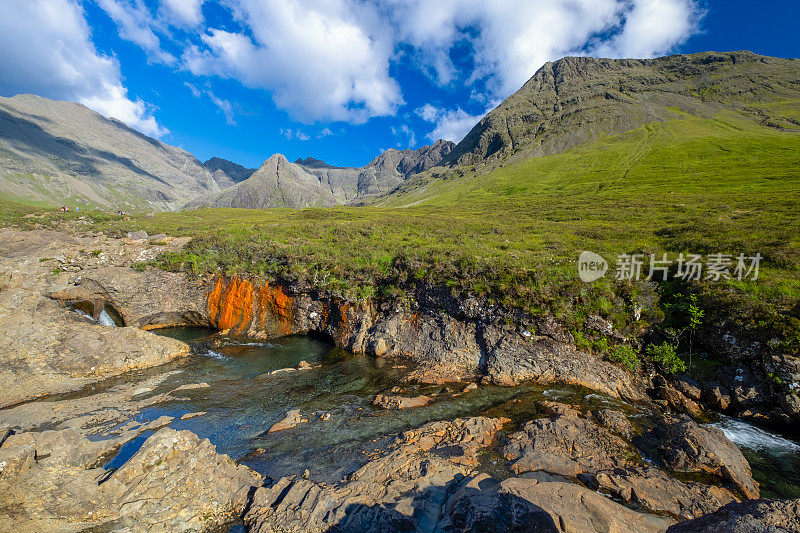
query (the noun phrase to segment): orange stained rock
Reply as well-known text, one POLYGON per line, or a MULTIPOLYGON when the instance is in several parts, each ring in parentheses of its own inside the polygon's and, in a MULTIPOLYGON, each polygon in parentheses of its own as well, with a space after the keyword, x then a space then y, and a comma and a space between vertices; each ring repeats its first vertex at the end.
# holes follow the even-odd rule
POLYGON ((234 332, 241 332, 246 330, 252 319, 253 301, 253 284, 247 280, 241 280, 236 276, 226 282, 219 278, 214 289, 209 293, 207 305, 209 317, 219 330, 230 330, 234 332))
POLYGON ((293 298, 285 294, 281 288, 272 286, 268 282, 259 290, 260 316, 260 325, 265 329, 267 320, 270 315, 276 318, 278 329, 278 333, 282 335, 288 335, 292 333, 292 308, 293 298))

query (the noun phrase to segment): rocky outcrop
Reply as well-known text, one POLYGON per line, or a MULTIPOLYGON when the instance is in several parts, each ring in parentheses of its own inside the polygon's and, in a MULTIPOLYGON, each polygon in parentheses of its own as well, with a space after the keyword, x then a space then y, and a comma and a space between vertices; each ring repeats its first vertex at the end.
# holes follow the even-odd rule
MULTIPOLYGON (((9 313, 2 318, 15 335, 3 337, 10 348, 5 359, 33 357, 28 363, 44 370, 38 376, 7 390, 8 404, 48 393, 72 390, 94 379, 136 368, 159 364, 189 352, 187 347, 177 341, 153 336, 138 330, 180 325, 210 326, 232 336, 271 338, 292 334, 322 333, 349 351, 384 357, 410 357, 422 367, 414 373, 419 380, 441 382, 482 378, 486 381, 510 386, 528 380, 582 385, 616 397, 642 399, 642 393, 627 373, 595 356, 575 350, 568 335, 548 316, 539 321, 536 335, 505 326, 494 326, 486 322, 486 310, 474 303, 450 304, 453 311, 443 315, 436 296, 426 295, 424 288, 418 298, 426 307, 411 309, 368 302, 357 304, 317 294, 311 287, 293 287, 239 278, 188 279, 187 275, 148 268, 138 272, 128 266, 153 258, 157 252, 181 247, 186 241, 167 239, 166 244, 155 244, 140 240, 97 237, 68 237, 58 233, 5 231, 6 240, 20 243, 19 255, 3 261, 18 292, 0 291, 0 304, 17 305, 15 297, 26 301, 31 314, 9 313), (106 308, 118 315, 127 328, 89 326, 67 307, 76 303, 86 303, 95 311, 106 308), (28 351, 32 331, 42 335, 31 344, 47 346, 41 357, 28 351), (54 263, 70 269, 52 277, 54 263), (65 369, 46 369, 57 363, 65 369), (46 327, 27 326, 48 323, 46 327), (39 284, 31 291, 31 283, 39 284)), ((19 368, 18 376, 34 376, 27 363, 20 362, 5 368, 19 368)))
MULTIPOLYGON (((0 278, 3 284, 0 293, 0 328, 4 332, 0 339, 0 408, 32 398, 54 393, 71 391, 98 380, 132 370, 158 365, 191 353, 188 345, 179 341, 154 335, 135 327, 115 327, 94 324, 48 296, 66 289, 91 261, 97 263, 108 260, 131 262, 150 246, 145 243, 121 240, 107 240, 103 237, 73 237, 49 231, 21 232, 0 229, 0 249, 4 249, 4 256, 0 258, 0 278), (105 252, 93 255, 94 248, 106 248, 105 252)), ((120 286, 130 289, 124 276, 120 275, 120 286)), ((139 289, 144 290, 147 285, 144 280, 139 289)))
POLYGON ((503 424, 502 419, 473 418, 444 422, 436 422, 399 435, 390 450, 352 473, 340 485, 328 486, 298 477, 283 478, 268 488, 260 488, 255 492, 250 510, 245 517, 245 525, 253 532, 284 531, 369 530, 384 531, 406 530, 414 524, 425 524, 427 529, 436 523, 450 483, 459 476, 465 476, 477 462, 477 450, 489 443, 503 424))
POLYGON ((484 531, 493 532, 516 531, 530 531, 559 533, 565 531, 580 533, 608 532, 633 533, 662 532, 672 523, 670 519, 636 512, 626 508, 601 495, 583 487, 569 483, 554 481, 542 481, 531 478, 510 478, 498 483, 483 473, 471 479, 458 490, 448 501, 444 518, 436 531, 484 531))
POLYGON ((119 441, 89 441, 71 430, 25 433, 8 437, 0 448, 0 531, 77 531, 99 526, 131 529, 138 531, 161 530, 208 531, 233 521, 245 508, 251 488, 261 484, 261 476, 242 466, 238 466, 229 458, 216 453, 214 446, 191 433, 164 428, 152 435, 137 453, 119 469, 110 473, 99 467, 108 453, 120 445, 119 441))
POLYGON ((659 514, 668 514, 680 520, 692 519, 715 511, 726 504, 739 500, 729 491, 720 487, 689 481, 680 481, 670 477, 660 469, 649 467, 637 467, 633 468, 615 468, 582 477, 588 486, 626 503, 636 503, 649 512, 659 514))
POLYGON ((727 439, 721 429, 711 426, 701 426, 689 419, 664 418, 650 432, 642 437, 641 444, 648 452, 650 456, 657 456, 667 468, 680 472, 700 473, 713 475, 730 484, 747 498, 759 498, 758 482, 754 482, 749 464, 740 451, 731 441, 727 439))
POLYGON ((475 531, 562 531, 595 532, 603 531, 638 532, 664 531, 673 521, 632 511, 589 489, 569 483, 528 478, 512 478, 501 482, 473 471, 478 464, 478 452, 492 441, 504 421, 495 419, 471 418, 445 422, 435 422, 399 435, 388 452, 372 460, 335 486, 329 486, 298 477, 283 478, 270 487, 260 488, 254 494, 253 503, 245 517, 246 528, 253 532, 282 531, 475 531))
POLYGON ((328 335, 340 346, 350 351, 385 357, 394 356, 409 357, 424 367, 426 371, 415 373, 421 378, 436 381, 454 381, 483 376, 489 382, 512 386, 523 381, 557 382, 580 385, 617 397, 640 400, 644 397, 627 373, 599 358, 577 350, 571 345, 569 336, 548 318, 542 318, 541 335, 527 335, 512 328, 481 324, 481 310, 458 317, 419 310, 413 311, 400 308, 378 308, 370 302, 354 304, 335 299, 313 297, 313 293, 291 291, 282 286, 269 283, 256 284, 249 280, 234 277, 229 279, 219 278, 212 281, 207 298, 207 317, 211 325, 229 334, 268 338, 297 333, 318 332, 328 335))
POLYGON ((672 526, 668 529, 668 533, 787 533, 800 531, 800 500, 771 500, 761 499, 747 501, 740 503, 732 503, 715 512, 696 519, 680 523, 672 526))
POLYGON ((510 461, 511 469, 518 475, 526 472, 543 471, 572 478, 602 470, 636 465, 640 462, 637 450, 628 442, 588 419, 584 418, 575 410, 566 406, 558 406, 558 412, 554 417, 534 420, 525 424, 521 430, 509 436, 510 442, 503 449, 504 456, 510 461))

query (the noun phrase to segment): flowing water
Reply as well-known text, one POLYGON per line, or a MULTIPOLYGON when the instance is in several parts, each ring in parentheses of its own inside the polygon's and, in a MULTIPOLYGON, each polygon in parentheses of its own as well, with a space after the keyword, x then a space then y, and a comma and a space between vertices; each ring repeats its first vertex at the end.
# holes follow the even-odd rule
MULTIPOLYGON (((196 355, 161 368, 172 373, 149 395, 169 391, 181 385, 204 383, 209 386, 176 392, 177 399, 143 409, 135 418, 143 423, 165 415, 176 417, 170 427, 189 430, 214 443, 219 451, 274 479, 310 470, 311 479, 332 483, 364 463, 368 454, 386 446, 392 434, 433 421, 478 415, 507 416, 518 424, 539 416, 534 405, 536 400, 548 399, 581 404, 593 409, 608 407, 631 411, 635 409, 617 400, 574 387, 544 387, 532 384, 513 387, 486 386, 461 394, 459 388, 411 385, 404 380, 413 367, 409 360, 383 359, 348 354, 321 340, 296 335, 268 342, 239 342, 228 339, 209 350, 206 340, 217 337, 210 331, 193 328, 172 328, 158 333, 194 343, 196 355), (425 393, 436 398, 429 406, 391 412, 371 405, 377 393, 387 393, 398 385, 406 397, 425 393), (296 408, 307 421, 290 430, 268 434, 270 427, 296 408), (277 370, 297 367, 302 360, 311 364, 313 369, 271 373, 277 370), (181 415, 199 412, 204 414, 181 421, 181 415)), ((716 423, 744 452, 766 497, 800 497, 800 445, 734 419, 724 418, 716 423)), ((145 434, 125 446, 106 466, 112 468, 120 466, 139 449, 150 434, 145 434)), ((496 454, 487 453, 483 468, 495 476, 507 475, 502 459, 496 454)))

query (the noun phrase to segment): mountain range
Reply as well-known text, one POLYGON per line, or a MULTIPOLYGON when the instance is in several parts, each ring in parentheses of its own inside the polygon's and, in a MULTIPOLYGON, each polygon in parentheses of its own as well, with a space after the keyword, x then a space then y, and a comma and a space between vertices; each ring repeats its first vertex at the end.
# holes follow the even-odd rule
POLYGON ((290 162, 281 154, 272 155, 256 170, 216 157, 203 163, 184 150, 148 137, 115 120, 105 118, 80 104, 55 101, 29 94, 0 99, 0 190, 6 198, 48 205, 67 203, 111 209, 138 210, 172 210, 197 207, 294 208, 373 204, 398 205, 419 201, 430 181, 486 174, 499 167, 539 157, 557 154, 653 123, 662 123, 688 116, 712 118, 720 113, 737 113, 757 123, 795 130, 800 124, 800 117, 783 109, 782 103, 800 97, 800 61, 762 56, 748 52, 706 53, 647 59, 603 59, 569 57, 544 65, 514 94, 485 116, 457 145, 443 140, 415 150, 388 150, 362 167, 336 167, 311 157, 290 162))

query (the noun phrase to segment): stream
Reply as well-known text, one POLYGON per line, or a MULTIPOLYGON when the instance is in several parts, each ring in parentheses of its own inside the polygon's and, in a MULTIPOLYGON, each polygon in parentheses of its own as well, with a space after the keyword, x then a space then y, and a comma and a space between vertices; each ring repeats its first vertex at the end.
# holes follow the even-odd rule
MULTIPOLYGON (((193 343, 196 355, 152 370, 167 375, 149 395, 167 392, 186 384, 204 384, 208 386, 177 391, 174 399, 144 408, 134 418, 144 423, 166 415, 175 417, 170 427, 189 430, 210 441, 221 452, 274 480, 307 471, 312 479, 332 484, 365 463, 368 455, 387 446, 394 434, 432 421, 479 415, 510 417, 517 425, 536 417, 535 401, 545 399, 578 404, 594 409, 608 407, 630 412, 636 409, 617 400, 574 387, 544 386, 529 384, 513 387, 483 386, 467 392, 448 387, 409 384, 404 380, 414 364, 404 359, 384 359, 349 354, 322 340, 300 335, 262 342, 243 342, 227 338, 208 349, 210 339, 220 339, 213 331, 194 328, 169 328, 156 333, 193 343), (387 393, 399 386, 404 396, 429 395, 436 400, 428 406, 404 410, 387 410, 371 405, 377 393, 387 393), (295 408, 306 421, 290 430, 268 434, 268 430, 295 408), (298 367, 302 360, 310 364, 310 370, 273 371, 298 367), (184 414, 205 413, 182 420, 184 414)), ((722 418, 714 423, 742 450, 762 488, 762 497, 800 498, 800 444, 731 418, 722 418)), ((151 431, 128 443, 105 466, 110 469, 120 467, 141 447, 151 431)), ((486 453, 481 469, 502 478, 507 472, 500 454, 486 453)))

